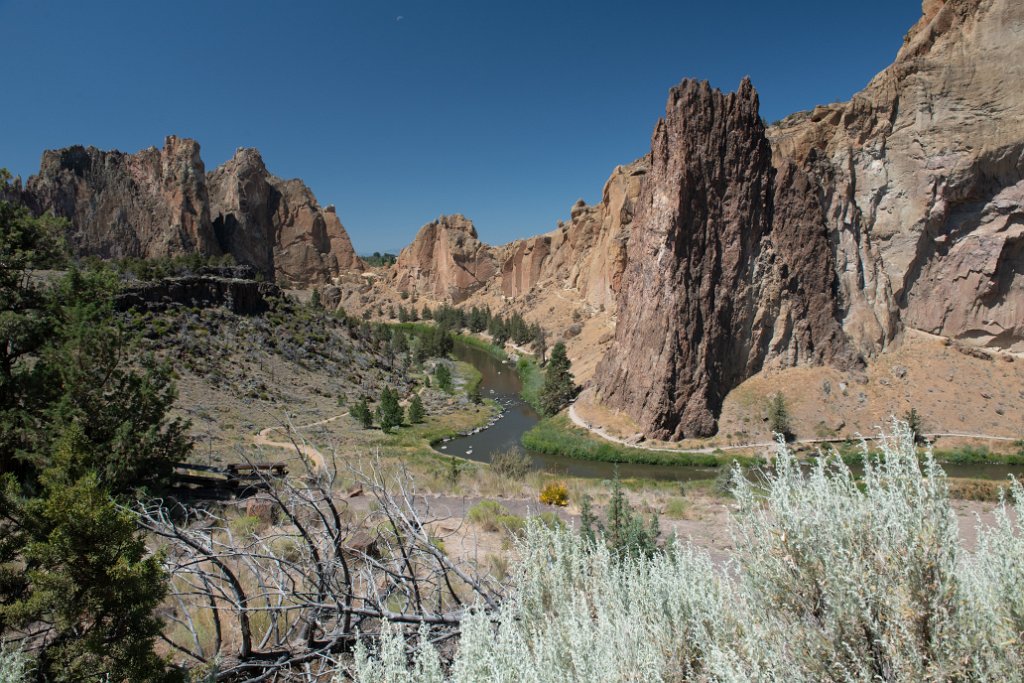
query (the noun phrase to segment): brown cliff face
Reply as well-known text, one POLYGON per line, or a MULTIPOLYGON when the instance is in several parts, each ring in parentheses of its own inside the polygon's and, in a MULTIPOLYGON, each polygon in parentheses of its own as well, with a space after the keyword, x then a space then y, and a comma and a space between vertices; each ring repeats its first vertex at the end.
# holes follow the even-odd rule
POLYGON ((776 178, 771 151, 759 114, 757 93, 746 79, 736 93, 725 95, 704 82, 686 81, 671 91, 665 117, 656 128, 652 141, 651 168, 642 186, 627 251, 627 264, 619 297, 615 339, 598 368, 595 383, 600 400, 631 415, 651 437, 673 439, 714 434, 722 402, 728 391, 762 368, 766 360, 779 357, 784 364, 848 359, 831 295, 834 276, 826 234, 817 222, 820 212, 805 175, 790 167, 776 178))
POLYGON ((714 432, 716 408, 724 394, 725 385, 750 370, 751 345, 762 330, 754 330, 751 280, 770 225, 771 195, 771 154, 758 113, 757 96, 747 81, 736 94, 723 95, 704 82, 686 81, 671 90, 665 119, 658 123, 652 139, 651 169, 642 188, 627 254, 628 262, 620 295, 615 340, 598 368, 595 380, 601 401, 630 413, 653 437, 666 438, 714 432))
POLYGON ((112 258, 133 257, 154 258, 194 253, 212 256, 230 254, 240 263, 252 265, 266 276, 292 288, 325 284, 345 272, 363 268, 333 207, 321 208, 308 188, 299 180, 282 180, 269 174, 257 150, 243 149, 223 165, 206 175, 196 141, 168 136, 162 151, 152 148, 133 154, 79 147, 44 152, 40 173, 29 179, 19 198, 38 213, 49 211, 70 220, 69 246, 75 254, 112 258))
POLYGON ((511 243, 500 249, 502 295, 511 298, 524 297, 538 288, 553 285, 564 290, 572 290, 581 302, 596 308, 614 309, 626 261, 626 248, 641 183, 650 166, 650 160, 646 156, 628 165, 617 167, 603 188, 602 201, 591 207, 580 201, 572 207, 569 221, 551 233, 511 243))
POLYGON ((356 255, 346 232, 332 207, 321 209, 310 190, 299 180, 281 180, 268 172, 258 151, 254 149, 239 149, 231 160, 214 170, 209 176, 212 224, 221 247, 241 262, 250 263, 286 286, 301 288, 329 282, 344 272, 362 269, 362 264, 356 255))
POLYGON ((38 213, 49 211, 70 219, 69 246, 75 253, 109 258, 130 257, 162 257, 195 252, 214 255, 221 254, 210 223, 204 167, 199 155, 199 146, 195 141, 169 136, 162 149, 151 148, 132 154, 78 146, 44 153, 39 174, 28 179, 24 195, 25 201, 38 213))
POLYGON ((779 163, 794 163, 808 174, 820 199, 826 227, 836 255, 844 330, 861 353, 871 355, 886 347, 903 325, 983 346, 1024 352, 1024 115, 1024 92, 1016 85, 1024 81, 1024 4, 1016 0, 925 0, 922 18, 909 32, 896 60, 848 103, 829 105, 789 117, 768 131, 779 163))
MULTIPOLYGON (((745 155, 741 140, 758 147, 764 135, 743 115, 732 115, 735 99, 674 94, 667 117, 654 134, 654 168, 643 190, 630 244, 615 341, 595 377, 600 399, 632 415, 648 435, 667 438, 713 434, 724 393, 764 367, 829 364, 841 367, 878 355, 907 326, 976 344, 1016 351, 1024 350, 1024 116, 1024 95, 1010 84, 1024 81, 1024 43, 1017 35, 1024 24, 1024 5, 1013 0, 925 0, 922 20, 912 28, 895 62, 850 101, 791 116, 767 131, 772 147, 772 174, 745 155), (771 185, 770 201, 760 206, 749 190, 752 172, 771 185), (681 118, 673 116, 680 102, 695 102, 681 118)), ((744 84, 736 98, 749 103, 744 84)))
POLYGON ((442 216, 422 227, 411 244, 400 252, 393 271, 394 284, 398 290, 427 296, 436 300, 460 303, 473 293, 486 285, 497 272, 497 265, 492 249, 480 241, 472 221, 461 215, 442 216))

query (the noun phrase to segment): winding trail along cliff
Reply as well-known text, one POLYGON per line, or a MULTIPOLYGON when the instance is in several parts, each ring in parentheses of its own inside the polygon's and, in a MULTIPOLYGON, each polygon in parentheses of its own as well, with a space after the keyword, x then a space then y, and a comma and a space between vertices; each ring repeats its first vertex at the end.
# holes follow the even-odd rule
POLYGON ((155 258, 194 253, 210 256, 231 254, 238 262, 254 266, 266 276, 293 288, 324 284, 345 272, 363 269, 332 206, 321 209, 308 187, 298 180, 281 180, 268 172, 257 150, 240 149, 231 160, 207 175, 197 141, 168 136, 162 149, 149 148, 133 154, 77 146, 44 153, 39 174, 30 178, 18 198, 39 214, 48 211, 70 220, 68 242, 74 254, 112 258, 135 257, 155 258))

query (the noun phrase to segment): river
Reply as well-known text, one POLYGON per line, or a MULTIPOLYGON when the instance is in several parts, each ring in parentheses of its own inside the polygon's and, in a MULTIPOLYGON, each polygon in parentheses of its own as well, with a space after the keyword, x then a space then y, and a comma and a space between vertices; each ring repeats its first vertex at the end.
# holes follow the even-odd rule
MULTIPOLYGON (((471 364, 479 370, 482 376, 480 388, 482 397, 498 401, 504 411, 493 425, 471 435, 457 438, 434 445, 438 452, 482 462, 489 462, 491 454, 513 448, 526 452, 532 459, 534 468, 579 477, 611 479, 617 467, 620 478, 641 478, 675 481, 687 481, 714 478, 721 469, 701 467, 598 462, 545 454, 525 449, 520 442, 521 436, 540 420, 540 416, 519 396, 522 386, 513 364, 502 362, 484 350, 456 341, 453 354, 457 359, 471 364)), ((999 464, 942 464, 943 468, 950 477, 1003 480, 1011 473, 1020 478, 1024 471, 1024 467, 999 464)))

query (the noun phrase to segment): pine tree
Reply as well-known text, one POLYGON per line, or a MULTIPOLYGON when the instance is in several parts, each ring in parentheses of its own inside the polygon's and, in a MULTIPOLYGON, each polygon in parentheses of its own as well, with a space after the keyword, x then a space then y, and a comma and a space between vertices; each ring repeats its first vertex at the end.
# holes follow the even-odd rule
POLYGON ((315 309, 322 309, 321 295, 319 289, 314 288, 311 295, 310 302, 310 306, 315 309))
MULTIPOLYGON (((168 369, 139 354, 135 335, 115 315, 113 304, 119 276, 107 267, 73 268, 57 282, 50 285, 26 276, 31 270, 53 267, 62 261, 58 236, 65 226, 51 217, 33 218, 26 209, 0 200, 0 475, 0 632, 33 630, 36 680, 61 681, 94 679, 100 671, 111 680, 168 681, 176 678, 152 649, 161 624, 153 614, 165 593, 165 578, 157 561, 150 557, 131 517, 120 509, 140 488, 156 492, 166 484, 174 462, 185 459, 190 449, 186 423, 166 417, 176 395, 168 369), (140 360, 128 366, 126 357, 140 360)), ((0 170, 0 186, 9 177, 0 170)))
POLYGON ((576 387, 573 375, 571 371, 571 363, 567 357, 564 343, 558 342, 553 348, 546 368, 544 384, 540 393, 540 401, 543 412, 548 416, 556 414, 569 403, 575 395, 576 387))
POLYGON ((411 400, 407 410, 408 421, 413 424, 421 423, 424 421, 425 411, 421 398, 418 394, 414 394, 411 400))
POLYGON ((782 435, 787 441, 791 440, 793 436, 791 428, 789 411, 785 397, 780 391, 773 396, 769 398, 767 413, 769 430, 773 433, 782 435))
POLYGON ((438 363, 434 371, 437 387, 443 391, 451 393, 452 389, 452 378, 451 373, 447 365, 443 363, 438 363))
POLYGON ((399 401, 397 392, 386 386, 382 391, 376 412, 382 431, 388 433, 393 429, 401 426, 404 417, 402 408, 399 401))
POLYGON ((351 410, 351 414, 360 424, 364 429, 368 429, 372 427, 373 423, 373 416, 370 410, 365 397, 360 397, 360 399, 351 410))

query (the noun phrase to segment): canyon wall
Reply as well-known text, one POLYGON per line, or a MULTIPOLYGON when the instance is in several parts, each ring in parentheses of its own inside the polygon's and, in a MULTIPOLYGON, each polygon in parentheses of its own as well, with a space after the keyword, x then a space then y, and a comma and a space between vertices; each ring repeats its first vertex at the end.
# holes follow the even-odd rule
POLYGON ((395 287, 400 291, 425 296, 431 299, 459 303, 487 284, 497 273, 497 265, 493 249, 480 241, 472 221, 460 214, 440 217, 422 227, 411 244, 400 252, 392 272, 395 287))
POLYGON ((904 325, 978 345, 1024 352, 1024 89, 1024 4, 1016 0, 925 0, 921 19, 909 32, 894 62, 848 102, 824 106, 788 117, 768 131, 779 163, 793 163, 810 175, 838 261, 839 290, 844 312, 844 329, 859 350, 869 355, 884 347, 904 325))
POLYGON ((767 358, 785 355, 788 363, 845 361, 845 346, 830 296, 833 273, 826 234, 804 220, 806 179, 794 170, 781 175, 777 190, 771 150, 759 113, 757 93, 746 79, 736 93, 724 94, 705 83, 687 80, 671 90, 664 120, 658 123, 652 139, 651 168, 642 186, 628 249, 615 337, 594 377, 599 401, 626 411, 653 437, 668 439, 714 434, 723 399, 730 389, 760 369, 767 358), (796 202, 775 222, 775 202, 796 202))
POLYGON ((849 101, 793 115, 765 132, 757 121, 756 97, 746 81, 736 95, 709 94, 706 87, 687 82, 672 91, 666 117, 657 127, 652 145, 653 169, 644 185, 627 252, 625 283, 619 298, 617 333, 594 378, 599 400, 632 416, 648 436, 673 439, 714 434, 724 394, 768 365, 828 364, 841 367, 872 361, 907 326, 970 343, 1024 352, 1024 92, 1015 86, 1024 80, 1024 4, 1010 0, 925 0, 922 19, 911 30, 894 63, 849 101), (766 166, 764 150, 771 140, 771 167, 766 166))
POLYGON ((282 180, 269 174, 256 150, 241 150, 221 167, 207 174, 196 141, 168 136, 162 149, 149 148, 133 154, 77 146, 44 152, 39 173, 27 180, 19 199, 37 213, 50 212, 69 220, 68 246, 78 256, 159 258, 194 253, 210 256, 230 254, 240 263, 248 264, 285 286, 305 287, 326 283, 344 272, 363 268, 333 207, 321 208, 308 188, 299 180, 282 180))

